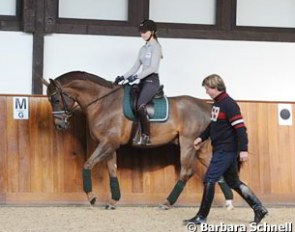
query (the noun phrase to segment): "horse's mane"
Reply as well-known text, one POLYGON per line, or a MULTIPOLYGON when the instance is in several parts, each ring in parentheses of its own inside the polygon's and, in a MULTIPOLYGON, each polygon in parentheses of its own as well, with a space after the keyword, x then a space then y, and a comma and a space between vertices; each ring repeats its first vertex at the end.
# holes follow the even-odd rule
POLYGON ((111 88, 114 86, 112 82, 106 80, 101 77, 98 76, 90 73, 79 71, 74 71, 63 74, 55 79, 56 80, 62 85, 74 80, 87 80, 104 87, 111 88))

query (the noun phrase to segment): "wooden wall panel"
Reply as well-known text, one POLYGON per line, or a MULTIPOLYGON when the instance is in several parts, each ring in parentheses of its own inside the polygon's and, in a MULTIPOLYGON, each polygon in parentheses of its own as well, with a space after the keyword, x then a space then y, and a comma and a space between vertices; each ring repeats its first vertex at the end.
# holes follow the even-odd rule
POLYGON ((0 140, 0 201, 4 202, 5 200, 5 193, 9 190, 7 189, 8 183, 8 179, 6 170, 7 168, 7 135, 6 137, 7 131, 7 122, 6 124, 7 119, 7 115, 6 98, 0 98, 0 129, 2 136, 0 140))
MULTIPOLYGON (((50 106, 46 97, 40 96, 29 96, 29 120, 13 120, 13 96, 0 96, 0 128, 2 136, 0 140, 0 204, 88 204, 83 189, 81 170, 85 161, 96 145, 89 137, 87 126, 84 116, 80 114, 76 115, 71 120, 72 127, 66 131, 59 131, 54 128, 50 106)), ((295 204, 295 140, 295 126, 278 126, 278 103, 266 102, 239 102, 248 129, 249 139, 250 160, 243 166, 241 177, 257 194, 264 201, 268 203, 295 204)), ((154 205, 163 202, 169 194, 177 180, 180 172, 179 155, 179 148, 174 145, 168 145, 153 149, 142 149, 123 146, 118 151, 118 176, 120 183, 122 196, 120 204, 154 205)), ((196 173, 189 181, 176 205, 198 205, 202 194, 202 179, 206 169, 200 160, 196 159, 195 167, 196 173)), ((93 188, 98 197, 98 205, 106 203, 110 197, 108 171, 104 162, 95 167, 92 172, 93 188)), ((216 187, 216 197, 214 203, 220 205, 224 200, 219 188, 216 187)), ((235 204, 244 204, 242 200, 235 194, 235 204)), ((295 103, 290 103, 293 108, 293 123, 295 123, 295 103)), ((210 152, 210 147, 203 153, 207 156, 210 152)))
MULTIPOLYGON (((43 144, 42 143, 41 138, 42 127, 45 123, 48 120, 44 120, 44 124, 42 118, 46 119, 46 117, 43 112, 42 109, 43 106, 40 98, 31 98, 30 101, 30 116, 31 120, 29 121, 30 129, 31 127, 30 134, 31 148, 32 148, 30 152, 31 160, 30 166, 31 174, 31 179, 35 180, 31 182, 30 191, 31 192, 41 192, 42 188, 42 182, 41 182, 43 178, 42 166, 40 160, 41 155, 40 150, 42 151, 43 150, 38 147, 43 144)), ((46 133, 50 134, 49 129, 46 133)), ((45 147, 47 146, 44 143, 45 147)))
MULTIPOLYGON (((249 134, 249 148, 251 153, 249 162, 247 163, 242 171, 242 175, 259 195, 264 196, 267 201, 279 202, 290 201, 290 195, 294 194, 294 186, 295 184, 293 174, 294 158, 294 133, 295 129, 294 122, 294 103, 291 104, 293 108, 293 126, 283 126, 278 124, 278 103, 241 102, 240 105, 245 118, 249 134), (285 195, 287 199, 283 199, 285 195)), ((292 200, 288 203, 295 203, 295 198, 291 196, 292 200)))

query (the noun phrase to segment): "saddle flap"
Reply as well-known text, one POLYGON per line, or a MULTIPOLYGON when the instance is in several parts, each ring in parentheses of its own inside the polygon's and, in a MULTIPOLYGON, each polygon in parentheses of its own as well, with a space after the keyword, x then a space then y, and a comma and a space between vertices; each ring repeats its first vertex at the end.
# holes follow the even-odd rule
MULTIPOLYGON (((165 121, 168 119, 169 111, 169 105, 167 97, 163 94, 161 98, 159 94, 157 98, 154 97, 151 102, 147 104, 147 111, 149 116, 149 120, 151 121, 158 122, 165 121)), ((124 91, 123 110, 125 117, 126 117, 131 120, 135 121, 137 120, 136 111, 136 106, 138 95, 140 91, 139 86, 137 85, 124 85, 124 91)), ((159 89, 158 93, 163 93, 163 87, 162 85, 159 89)))

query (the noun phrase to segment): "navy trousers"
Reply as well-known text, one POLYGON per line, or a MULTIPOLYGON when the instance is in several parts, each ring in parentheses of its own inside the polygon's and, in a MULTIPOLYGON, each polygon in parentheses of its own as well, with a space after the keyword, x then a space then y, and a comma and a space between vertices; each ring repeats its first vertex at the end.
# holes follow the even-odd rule
POLYGON ((238 154, 237 152, 233 152, 215 151, 213 154, 211 161, 204 178, 204 183, 214 183, 218 182, 221 177, 223 176, 226 182, 230 187, 234 189, 240 187, 238 186, 242 183, 239 178, 238 171, 238 154))

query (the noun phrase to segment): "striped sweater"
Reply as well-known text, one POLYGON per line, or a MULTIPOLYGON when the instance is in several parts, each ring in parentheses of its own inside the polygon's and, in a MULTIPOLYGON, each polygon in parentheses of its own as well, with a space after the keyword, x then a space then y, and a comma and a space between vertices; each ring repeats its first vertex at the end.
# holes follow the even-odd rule
POLYGON ((199 137, 204 141, 210 137, 212 145, 214 151, 248 151, 248 139, 247 132, 242 115, 241 114, 240 109, 236 101, 231 98, 226 92, 223 92, 214 99, 214 103, 212 107, 211 114, 211 122, 207 128, 199 137))

